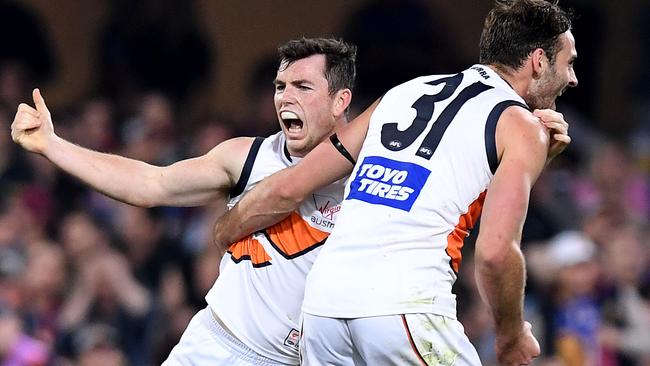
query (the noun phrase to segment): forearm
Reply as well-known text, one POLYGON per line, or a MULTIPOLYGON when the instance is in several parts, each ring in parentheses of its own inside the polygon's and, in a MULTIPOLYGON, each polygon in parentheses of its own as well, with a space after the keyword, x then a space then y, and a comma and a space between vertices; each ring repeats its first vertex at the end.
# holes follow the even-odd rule
POLYGON ((156 191, 149 182, 153 180, 152 176, 156 173, 157 168, 147 163, 110 154, 93 151, 74 144, 55 136, 44 152, 45 156, 62 170, 77 178, 94 189, 114 199, 138 206, 150 207, 157 204, 156 191))
POLYGON ((513 243, 506 252, 497 258, 484 258, 479 251, 476 257, 476 277, 478 288, 482 298, 487 304, 494 318, 497 335, 511 336, 521 332, 523 321, 523 305, 525 278, 524 258, 518 247, 513 243))
MULTIPOLYGON (((323 142, 312 151, 298 164, 292 167, 279 171, 265 179, 243 197, 241 201, 231 210, 222 216, 215 224, 213 230, 213 240, 218 248, 225 249, 232 243, 247 235, 270 226, 280 221, 298 208, 299 204, 311 193, 342 178, 351 172, 352 166, 349 161, 338 152, 329 140, 323 142)), ((358 136, 364 136, 367 129, 367 124, 362 124, 357 132, 358 136)), ((355 157, 363 139, 359 137, 358 146, 353 153, 355 157)))
POLYGON ((281 189, 276 189, 277 176, 271 176, 250 192, 234 207, 218 219, 213 228, 213 240, 217 247, 225 250, 232 243, 252 233, 270 226, 280 221, 286 217, 297 208, 302 199, 299 197, 292 197, 282 194, 281 189))
POLYGON ((217 246, 223 249, 227 248, 230 244, 252 233, 270 226, 282 220, 290 214, 293 210, 279 210, 272 212, 260 213, 257 211, 247 210, 241 206, 237 206, 221 217, 214 226, 214 241, 217 246), (253 215, 247 214, 249 212, 257 212, 253 215))

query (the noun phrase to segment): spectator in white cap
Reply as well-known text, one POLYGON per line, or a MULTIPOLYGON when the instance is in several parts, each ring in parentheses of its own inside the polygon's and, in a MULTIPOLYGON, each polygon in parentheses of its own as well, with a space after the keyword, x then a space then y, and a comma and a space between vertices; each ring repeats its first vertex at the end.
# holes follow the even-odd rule
POLYGON ((554 293, 554 308, 550 332, 552 342, 549 346, 553 349, 555 354, 563 364, 568 366, 579 365, 596 365, 601 364, 599 358, 601 353, 599 349, 598 334, 601 322, 600 310, 595 295, 597 282, 599 277, 599 267, 596 260, 597 248, 591 239, 579 231, 564 231, 551 239, 545 251, 547 268, 553 277, 554 293))

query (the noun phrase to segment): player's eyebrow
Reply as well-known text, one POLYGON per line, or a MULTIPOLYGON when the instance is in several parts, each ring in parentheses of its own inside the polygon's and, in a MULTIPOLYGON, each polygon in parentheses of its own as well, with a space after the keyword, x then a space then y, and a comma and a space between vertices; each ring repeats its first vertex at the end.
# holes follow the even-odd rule
POLYGON ((293 85, 300 85, 305 84, 312 85, 314 84, 310 81, 305 79, 298 79, 300 80, 295 80, 290 83, 293 85))

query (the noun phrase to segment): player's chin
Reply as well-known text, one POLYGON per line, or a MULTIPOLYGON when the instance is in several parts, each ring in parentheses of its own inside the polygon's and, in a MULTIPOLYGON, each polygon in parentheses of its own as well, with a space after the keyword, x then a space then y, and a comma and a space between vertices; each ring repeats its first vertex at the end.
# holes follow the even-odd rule
POLYGON ((316 146, 310 146, 313 145, 309 143, 308 139, 304 138, 302 139, 287 139, 287 147, 291 155, 301 157, 305 155, 312 149, 316 146))
POLYGON ((305 140, 302 138, 287 138, 287 147, 291 150, 302 149, 305 144, 305 140))

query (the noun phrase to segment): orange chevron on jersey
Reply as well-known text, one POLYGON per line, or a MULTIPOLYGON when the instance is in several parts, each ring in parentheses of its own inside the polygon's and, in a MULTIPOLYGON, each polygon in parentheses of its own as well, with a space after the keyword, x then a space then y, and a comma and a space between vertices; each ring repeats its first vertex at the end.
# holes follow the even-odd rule
POLYGON ((485 196, 487 191, 483 191, 476 200, 472 202, 465 214, 460 217, 458 223, 448 236, 448 244, 446 250, 447 254, 452 258, 451 262, 453 270, 458 273, 462 257, 461 250, 464 244, 464 239, 469 235, 469 231, 474 227, 482 211, 485 196))
POLYGON ((288 259, 292 259, 302 255, 310 251, 323 244, 329 235, 329 232, 324 232, 313 227, 308 223, 304 219, 299 213, 293 212, 289 217, 269 228, 265 232, 270 242, 277 251, 284 257, 288 259))
POLYGON ((228 252, 235 263, 239 263, 244 260, 250 260, 254 268, 255 267, 263 267, 271 264, 271 258, 267 253, 260 242, 251 236, 249 236, 230 245, 228 252))
MULTIPOLYGON (((324 243, 329 234, 320 230, 314 228, 305 221, 300 214, 293 212, 292 214, 280 222, 265 230, 264 233, 271 244, 281 255, 287 259, 292 259, 300 256, 318 247, 324 243)), ((268 254, 261 243, 251 235, 234 243, 229 247, 228 252, 235 263, 239 263, 244 260, 250 260, 254 267, 263 267, 271 264, 272 259, 268 254)))

